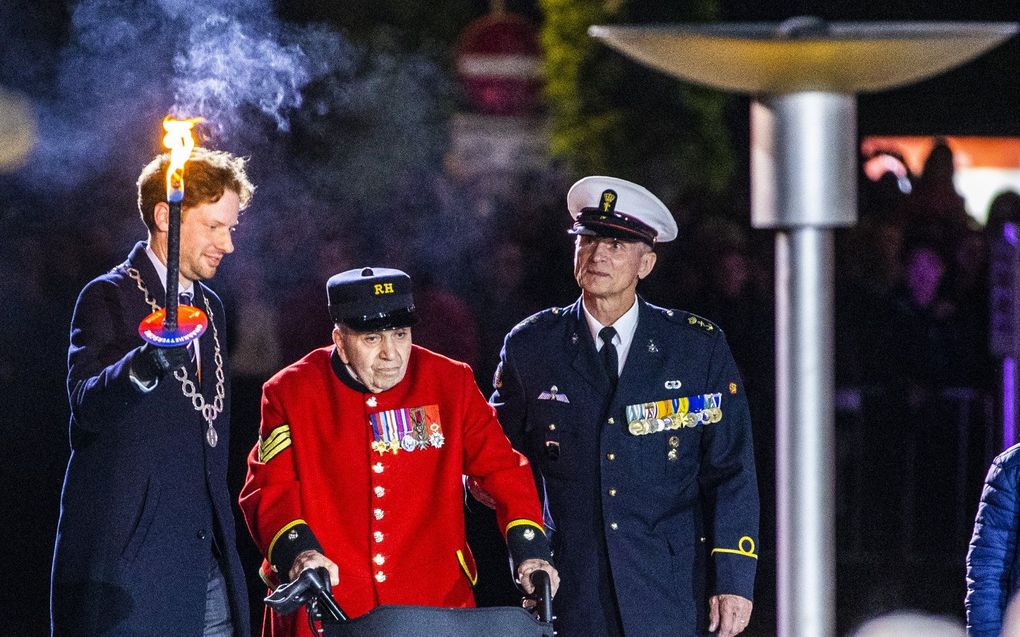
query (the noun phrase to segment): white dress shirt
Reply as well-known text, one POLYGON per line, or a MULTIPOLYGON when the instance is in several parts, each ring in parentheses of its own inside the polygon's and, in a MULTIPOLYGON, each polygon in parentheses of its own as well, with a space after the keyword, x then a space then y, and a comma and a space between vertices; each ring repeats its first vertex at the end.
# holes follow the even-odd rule
MULTIPOLYGON (((638 320, 638 310, 637 299, 635 296, 634 304, 611 326, 617 331, 612 340, 617 351, 618 365, 618 376, 622 374, 627 356, 636 331, 638 320)), ((598 333, 606 326, 601 324, 586 308, 582 298, 582 307, 588 327, 594 340, 597 351, 601 350, 603 345, 598 333)))

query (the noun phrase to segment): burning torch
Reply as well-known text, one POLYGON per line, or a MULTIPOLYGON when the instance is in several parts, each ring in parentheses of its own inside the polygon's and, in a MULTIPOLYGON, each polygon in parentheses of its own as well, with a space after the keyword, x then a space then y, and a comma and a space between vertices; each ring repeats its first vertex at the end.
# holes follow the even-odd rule
POLYGON ((180 259, 180 240, 181 208, 184 197, 184 183, 185 165, 195 145, 192 130, 197 123, 204 121, 201 117, 178 121, 167 117, 162 124, 166 133, 163 139, 164 146, 170 150, 170 160, 166 175, 167 185, 167 201, 169 209, 167 248, 167 263, 166 294, 164 307, 147 316, 139 325, 139 335, 153 346, 166 348, 184 345, 200 337, 208 327, 208 318, 202 310, 190 305, 180 305, 178 298, 180 259))

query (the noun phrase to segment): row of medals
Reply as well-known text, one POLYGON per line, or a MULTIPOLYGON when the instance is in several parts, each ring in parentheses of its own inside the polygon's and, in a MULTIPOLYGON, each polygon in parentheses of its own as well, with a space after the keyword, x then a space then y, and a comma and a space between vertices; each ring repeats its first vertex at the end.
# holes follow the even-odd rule
POLYGON ((408 452, 431 448, 441 448, 445 442, 445 437, 438 429, 438 425, 432 425, 433 432, 426 437, 423 433, 406 433, 398 443, 396 440, 387 441, 381 440, 377 440, 372 443, 372 449, 382 455, 388 451, 392 453, 397 453, 398 449, 402 449, 408 452))
POLYGON ((663 418, 651 418, 636 420, 629 423, 628 428, 631 435, 645 435, 666 430, 676 430, 684 427, 692 428, 700 424, 713 424, 719 422, 722 417, 722 411, 720 407, 712 407, 695 412, 679 413, 663 418))

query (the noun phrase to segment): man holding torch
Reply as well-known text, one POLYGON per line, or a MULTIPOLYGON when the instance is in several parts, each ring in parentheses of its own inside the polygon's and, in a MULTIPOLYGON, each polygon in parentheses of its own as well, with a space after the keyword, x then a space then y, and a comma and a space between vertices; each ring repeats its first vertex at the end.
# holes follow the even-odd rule
POLYGON ((53 635, 107 635, 248 636, 249 616, 245 583, 235 544, 235 531, 227 482, 229 403, 226 327, 221 299, 200 281, 213 277, 222 259, 233 251, 231 234, 255 190, 245 172, 245 160, 221 151, 194 148, 184 154, 186 166, 172 167, 169 153, 157 157, 143 169, 138 180, 138 208, 149 233, 147 241, 137 243, 124 263, 90 282, 79 295, 71 325, 67 387, 71 407, 70 434, 71 453, 64 484, 52 574, 51 613, 53 635), (178 287, 183 299, 179 307, 165 293, 178 287), (179 179, 169 187, 168 171, 179 179))

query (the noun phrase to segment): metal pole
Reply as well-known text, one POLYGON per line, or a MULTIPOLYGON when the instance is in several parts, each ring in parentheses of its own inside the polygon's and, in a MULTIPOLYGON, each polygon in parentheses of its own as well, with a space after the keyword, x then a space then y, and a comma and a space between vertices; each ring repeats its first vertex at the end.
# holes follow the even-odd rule
POLYGON ((852 225, 856 219, 856 101, 853 95, 806 91, 758 98, 751 105, 752 165, 752 225, 776 230, 777 555, 778 636, 830 637, 835 632, 835 580, 834 349, 833 320, 834 242, 831 228, 852 225))
POLYGON ((833 410, 834 378, 833 296, 834 246, 831 230, 806 227, 776 232, 777 483, 778 637, 801 635, 827 637, 834 634, 835 589, 833 410))

